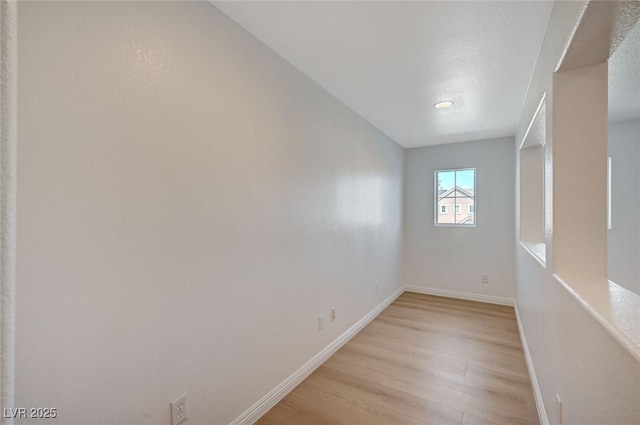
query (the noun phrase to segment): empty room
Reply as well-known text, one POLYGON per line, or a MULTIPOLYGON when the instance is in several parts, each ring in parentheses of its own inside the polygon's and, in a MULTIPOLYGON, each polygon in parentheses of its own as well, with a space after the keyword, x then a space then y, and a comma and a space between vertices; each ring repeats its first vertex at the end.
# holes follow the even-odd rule
POLYGON ((640 425, 640 1, 182 1, 0 0, 0 424, 14 425, 640 425))

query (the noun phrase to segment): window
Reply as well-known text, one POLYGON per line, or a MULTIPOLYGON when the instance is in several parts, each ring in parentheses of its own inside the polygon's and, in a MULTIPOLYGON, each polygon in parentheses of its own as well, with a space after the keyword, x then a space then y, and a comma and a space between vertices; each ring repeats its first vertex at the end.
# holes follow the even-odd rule
POLYGON ((435 219, 435 225, 448 225, 471 226, 475 225, 475 189, 476 169, 454 169, 452 170, 437 170, 435 173, 435 201, 437 213, 435 219), (453 214, 446 212, 453 211, 453 214))

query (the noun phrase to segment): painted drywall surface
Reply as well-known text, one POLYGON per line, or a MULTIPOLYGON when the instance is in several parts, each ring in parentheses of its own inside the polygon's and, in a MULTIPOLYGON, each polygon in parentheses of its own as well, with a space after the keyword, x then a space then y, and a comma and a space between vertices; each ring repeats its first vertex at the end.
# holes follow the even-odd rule
MULTIPOLYGON (((17 2, 0 1, 0 62, 1 66, 0 109, 0 230, 1 234, 0 245, 0 407, 15 406, 15 316, 16 252, 16 209, 17 199, 16 195, 17 113, 17 2)), ((3 413, 2 425, 13 425, 13 420, 3 413)))
POLYGON ((228 424, 395 290, 401 273, 403 149, 334 99, 209 4, 198 2, 22 2, 19 6, 19 106, 18 245, 17 406, 57 407, 58 419, 46 423, 118 425, 169 424, 169 402, 187 392, 191 425, 228 424), (318 332, 316 316, 329 313, 336 306, 337 320, 318 332))
POLYGON ((514 298, 515 263, 513 250, 514 230, 514 138, 501 138, 488 140, 410 149, 406 150, 405 189, 405 268, 404 280, 406 284, 485 295, 514 298), (448 227, 434 226, 434 170, 454 168, 476 168, 476 217, 477 227, 448 227), (481 284, 483 274, 489 274, 489 284, 481 284))
POLYGON ((603 63, 576 69, 554 73, 552 98, 554 105, 552 141, 553 175, 553 243, 554 271, 563 277, 574 276, 581 281, 598 279, 606 289, 606 227, 607 125, 607 63, 603 63))
POLYGON ((556 281, 548 270, 543 268, 528 252, 521 248, 516 253, 518 277, 518 307, 538 380, 550 425, 560 425, 558 406, 556 394, 560 396, 563 404, 564 424, 599 425, 607 424, 626 425, 637 425, 640 414, 640 363, 603 327, 556 281))
POLYGON ((520 214, 520 221, 521 223, 519 240, 528 243, 544 243, 544 213, 543 209, 544 203, 544 146, 536 146, 523 149, 519 151, 520 159, 519 167, 524 171, 520 179, 520 192, 529 194, 522 198, 520 214))
POLYGON ((612 227, 608 232, 608 275, 611 280, 639 294, 640 290, 640 227, 637 216, 640 211, 640 189, 638 184, 640 177, 638 166, 640 162, 640 120, 609 123, 608 130, 608 153, 612 160, 612 215, 611 219, 612 227))
MULTIPOLYGON (((574 297, 565 290, 552 275, 554 269, 551 214, 553 194, 549 183, 554 175, 547 170, 547 259, 546 268, 542 267, 526 250, 516 243, 517 303, 550 424, 559 425, 560 421, 556 397, 558 393, 563 400, 564 424, 600 425, 605 424, 635 425, 640 414, 640 365, 634 357, 583 308, 574 297)), ((516 135, 516 143, 520 142, 543 93, 551 94, 553 74, 584 6, 584 2, 556 2, 533 76, 516 135)), ((547 163, 550 161, 553 103, 547 102, 547 163)))

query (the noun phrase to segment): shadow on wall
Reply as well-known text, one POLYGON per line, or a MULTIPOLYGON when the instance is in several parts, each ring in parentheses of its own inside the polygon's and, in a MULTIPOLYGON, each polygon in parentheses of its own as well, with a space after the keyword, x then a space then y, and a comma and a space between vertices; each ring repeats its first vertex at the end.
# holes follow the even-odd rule
POLYGON ((640 172, 638 166, 640 159, 640 24, 636 24, 609 60, 609 99, 608 154, 610 159, 608 205, 609 214, 608 245, 608 276, 610 280, 640 295, 640 229, 640 172))

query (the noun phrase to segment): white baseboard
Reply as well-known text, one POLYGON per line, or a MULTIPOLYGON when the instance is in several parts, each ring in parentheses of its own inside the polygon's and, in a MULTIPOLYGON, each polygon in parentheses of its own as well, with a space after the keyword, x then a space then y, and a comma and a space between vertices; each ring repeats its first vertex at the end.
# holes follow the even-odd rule
POLYGON ((514 306, 526 361, 533 387, 536 404, 541 421, 541 425, 549 425, 535 373, 518 313, 514 300, 507 298, 478 294, 412 285, 407 285, 397 290, 351 327, 318 353, 301 367, 233 421, 230 425, 252 425, 270 409, 281 400, 333 354, 375 318, 404 292, 410 292, 461 299, 503 305, 514 306))
POLYGON ((405 285, 406 292, 410 292, 438 296, 461 299, 501 305, 513 306, 514 303, 513 299, 501 297, 479 294, 464 292, 433 288, 414 285, 405 285))
POLYGON ((253 424, 270 409, 274 406, 306 378, 317 368, 376 317, 405 291, 405 287, 401 287, 393 293, 366 315, 322 350, 286 379, 232 422, 230 425, 249 425, 253 424))
POLYGON ((517 304, 514 300, 514 308, 516 316, 519 332, 527 366, 531 382, 535 400, 539 418, 541 422, 541 425, 549 425, 549 422, 544 405, 540 388, 537 379, 533 363, 520 318, 517 304))

